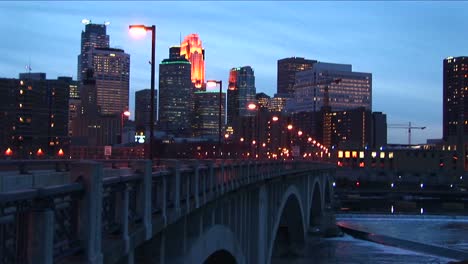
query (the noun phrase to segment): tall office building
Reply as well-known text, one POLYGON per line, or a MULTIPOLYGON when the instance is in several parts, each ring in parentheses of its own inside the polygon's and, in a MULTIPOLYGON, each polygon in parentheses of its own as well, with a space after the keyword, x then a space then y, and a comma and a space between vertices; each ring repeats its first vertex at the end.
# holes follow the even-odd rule
POLYGON ((461 137, 465 142, 468 140, 468 116, 468 99, 468 57, 463 56, 459 57, 449 57, 443 60, 443 139, 450 144, 458 143, 457 142, 459 132, 461 137), (459 124, 463 124, 459 131, 458 130, 459 124))
POLYGON ((193 93, 191 77, 191 70, 192 70, 190 61, 182 57, 174 58, 165 59, 160 63, 159 70, 159 123, 162 130, 170 134, 177 136, 187 136, 191 134, 190 128, 191 126, 191 118, 193 103, 193 93))
POLYGON ((47 80, 45 73, 27 73, 21 74, 19 79, 0 79, 0 122, 2 129, 1 136, 0 149, 4 149, 9 148, 13 150, 13 156, 20 158, 25 158, 37 156, 56 156, 61 148, 66 154, 69 141, 68 132, 68 110, 69 88, 72 83, 71 78, 60 78, 56 80, 47 80))
POLYGON ((372 73, 352 72, 352 66, 348 64, 340 64, 319 62, 314 64, 311 69, 300 72, 296 74, 296 80, 294 97, 288 100, 286 108, 288 112, 316 111, 320 111, 322 107, 331 108, 332 111, 340 111, 354 109, 359 107, 363 107, 367 110, 372 110, 372 73))
MULTIPOLYGON (((199 137, 205 137, 214 139, 218 139, 219 129, 219 106, 220 101, 219 97, 220 95, 218 91, 196 91, 194 94, 194 108, 193 131, 194 136, 199 137)), ((225 113, 225 103, 221 103, 221 129, 225 128, 224 127, 225 113)), ((221 101, 225 102, 226 93, 222 93, 221 97, 221 101)))
MULTIPOLYGON (((150 122, 151 108, 151 89, 146 89, 135 92, 135 124, 137 129, 145 128, 149 129, 150 122)), ((155 121, 157 116, 157 88, 154 95, 154 115, 155 121)))
POLYGON ((202 89, 204 85, 205 79, 205 67, 204 63, 205 57, 205 51, 202 46, 202 42, 199 38, 198 34, 190 34, 185 37, 180 47, 180 55, 184 56, 188 60, 190 61, 191 65, 191 80, 195 88, 202 89))
POLYGON ((97 99, 96 101, 100 112, 103 114, 118 114, 128 110, 129 100, 129 89, 130 55, 125 53, 123 50, 111 48, 95 48, 88 52, 90 56, 90 63, 88 66, 94 70, 94 76, 96 81, 97 99))
POLYGON ((291 58, 286 58, 278 60, 277 69, 277 93, 283 97, 288 96, 292 96, 294 92, 295 77, 297 72, 309 69, 318 61, 314 60, 310 60, 299 57, 289 57, 291 58))
POLYGON ((73 123, 74 119, 76 119, 79 109, 79 105, 81 104, 80 95, 78 87, 78 81, 73 81, 71 77, 58 77, 58 80, 62 80, 66 82, 70 83, 69 88, 69 99, 68 104, 69 108, 68 113, 68 134, 71 138, 73 130, 72 132, 73 123))
POLYGON ((256 95, 255 78, 253 69, 249 66, 233 68, 230 71, 228 89, 227 94, 228 98, 227 107, 227 121, 229 125, 233 125, 236 119, 240 117, 251 116, 255 115, 254 111, 248 109, 248 105, 251 103, 256 103, 256 95))
POLYGON ((95 24, 89 23, 85 25, 85 31, 82 31, 81 36, 81 52, 78 58, 78 81, 81 81, 88 69, 90 64, 91 59, 88 53, 92 48, 109 48, 109 36, 106 32, 106 24, 95 24))
POLYGON ((101 114, 119 114, 128 110, 129 100, 129 90, 130 56, 121 49, 109 48, 109 37, 106 33, 106 25, 102 24, 96 24, 88 23, 85 27, 85 31, 82 32, 81 45, 81 53, 78 57, 78 81, 82 81, 84 75, 92 68, 96 82, 97 98, 96 103, 101 114))

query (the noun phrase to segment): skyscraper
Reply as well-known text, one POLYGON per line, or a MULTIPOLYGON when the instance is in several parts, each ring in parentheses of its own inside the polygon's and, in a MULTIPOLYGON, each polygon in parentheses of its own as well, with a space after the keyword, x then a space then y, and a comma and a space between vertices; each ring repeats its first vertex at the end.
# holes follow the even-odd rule
POLYGON ((282 97, 287 95, 291 96, 294 92, 295 77, 296 73, 305 70, 312 68, 313 64, 317 62, 316 60, 310 60, 299 57, 289 57, 291 58, 286 58, 278 60, 277 73, 277 93, 282 97))
POLYGON ((191 77, 191 65, 190 61, 182 57, 165 59, 159 64, 159 118, 160 128, 167 133, 177 136, 187 136, 191 133, 190 128, 191 124, 190 119, 192 112, 192 97, 193 93, 191 77))
POLYGON ((256 97, 255 78, 253 69, 249 66, 242 67, 232 68, 230 71, 228 89, 227 93, 228 99, 227 108, 227 121, 229 125, 233 125, 233 124, 238 117, 253 116, 256 114, 247 108, 250 103, 256 103, 256 97))
POLYGON ((90 64, 90 58, 88 52, 93 48, 109 48, 109 37, 106 33, 106 24, 95 24, 89 23, 85 25, 85 31, 82 31, 81 36, 81 52, 78 58, 78 81, 81 81, 85 74, 90 64))
POLYGON ((106 114, 110 114, 121 113, 128 110, 129 100, 129 83, 130 55, 125 53, 123 50, 110 48, 96 48, 89 51, 92 64, 89 65, 89 68, 93 68, 96 81, 97 99, 97 104, 101 113, 106 114))
MULTIPOLYGON (((135 92, 135 124, 138 129, 144 128, 149 129, 150 120, 151 106, 151 89, 146 89, 135 92)), ((155 90, 154 108, 154 117, 158 116, 157 115, 157 90, 155 90)))
POLYGON ((315 111, 320 111, 322 107, 330 107, 332 111, 337 111, 348 110, 360 107, 364 107, 367 110, 372 110, 372 73, 353 72, 351 64, 340 64, 319 62, 314 64, 311 69, 300 72, 296 74, 296 80, 294 97, 288 100, 286 108, 288 112, 315 111))
POLYGON ((462 56, 460 57, 449 57, 443 60, 443 139, 451 144, 457 143, 458 133, 460 133, 460 138, 466 141, 468 134, 468 122, 466 121, 468 117, 468 94, 467 90, 468 86, 468 57, 462 56), (459 124, 463 124, 458 132, 459 124))
POLYGON ((191 65, 191 80, 194 86, 199 89, 202 88, 205 80, 205 68, 204 64, 205 56, 205 52, 202 46, 202 42, 199 38, 198 34, 191 34, 186 36, 181 44, 180 49, 180 55, 184 56, 188 60, 190 61, 191 65))
POLYGON ((129 80, 130 56, 121 49, 109 48, 109 37, 106 33, 106 24, 96 24, 88 23, 85 27, 85 31, 82 32, 81 45, 81 53, 78 57, 78 81, 82 81, 89 68, 93 70, 96 82, 97 98, 96 102, 99 110, 102 114, 119 114, 128 109, 129 101, 129 80))
MULTIPOLYGON (((220 100, 219 97, 220 95, 218 91, 196 91, 194 94, 194 118, 193 122, 194 136, 199 137, 208 137, 214 139, 218 139, 219 127, 219 104, 220 100)), ((225 120, 225 104, 223 103, 221 106, 221 120, 225 120)), ((225 102, 225 98, 226 94, 222 93, 221 101, 225 102)), ((222 122, 222 127, 224 126, 224 122, 222 122)))

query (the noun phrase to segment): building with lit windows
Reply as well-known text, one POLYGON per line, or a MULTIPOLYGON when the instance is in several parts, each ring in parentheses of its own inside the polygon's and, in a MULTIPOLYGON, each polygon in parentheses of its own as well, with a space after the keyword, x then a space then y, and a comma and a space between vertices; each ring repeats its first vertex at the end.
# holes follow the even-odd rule
POLYGON ((68 129, 68 111, 69 89, 73 82, 70 78, 62 77, 56 80, 47 80, 45 73, 26 73, 20 75, 20 79, 0 79, 0 123, 2 130, 0 133, 0 148, 3 156, 7 154, 6 150, 10 148, 9 152, 13 158, 57 157, 60 149, 63 153, 67 153, 69 144, 68 129))
POLYGON ((457 142, 458 133, 458 124, 463 124, 460 128, 461 136, 464 142, 468 141, 468 124, 466 115, 468 107, 468 80, 468 57, 463 56, 461 57, 449 57, 443 60, 443 139, 450 144, 453 144, 457 142))
POLYGON ((97 24, 89 23, 85 25, 85 30, 81 34, 81 52, 78 56, 78 81, 81 81, 90 66, 91 60, 90 54, 88 53, 91 49, 96 48, 109 48, 109 36, 106 32, 106 24, 97 24))
POLYGON ((205 75, 205 67, 204 63, 205 57, 205 51, 202 46, 202 42, 199 38, 198 34, 190 34, 185 37, 180 46, 180 55, 184 56, 188 60, 190 61, 191 65, 191 80, 196 89, 204 89, 205 75))
MULTIPOLYGON (((229 81, 227 94, 228 98, 227 107, 227 119, 228 125, 233 125, 239 117, 254 116, 255 112, 247 108, 250 103, 256 103, 256 97, 255 78, 253 69, 249 66, 242 67, 232 68, 229 75, 229 81)), ((235 134, 236 127, 234 126, 234 132, 235 134)))
POLYGON ((274 112, 282 112, 286 105, 286 104, 288 97, 282 95, 276 94, 275 94, 273 98, 270 99, 269 108, 268 106, 269 111, 274 112))
POLYGON ((304 58, 298 57, 289 57, 291 58, 286 58, 278 60, 277 67, 277 93, 285 95, 286 97, 294 95, 294 88, 296 73, 302 71, 309 69, 318 61, 314 60, 309 60, 304 58))
MULTIPOLYGON (((194 93, 194 108, 193 131, 194 136, 197 137, 210 138, 214 140, 218 140, 219 130, 219 109, 220 97, 219 91, 198 91, 194 93)), ((224 129, 225 111, 225 104, 226 94, 222 93, 221 101, 223 102, 221 105, 221 128, 224 129)))
POLYGON ((287 101, 286 110, 289 112, 314 111, 320 111, 322 107, 329 107, 333 111, 343 111, 363 107, 367 110, 372 110, 372 73, 352 72, 352 66, 348 64, 341 64, 316 62, 311 69, 300 72, 296 74, 296 79, 294 97, 287 101))
POLYGON ((268 109, 270 103, 271 97, 266 94, 262 92, 263 93, 257 93, 255 97, 256 97, 257 104, 261 107, 268 109))
POLYGON ((69 108, 68 115, 68 132, 69 136, 72 136, 72 130, 73 124, 72 126, 73 121, 77 116, 79 110, 79 106, 81 102, 80 97, 79 87, 77 81, 73 81, 71 77, 58 77, 58 80, 62 80, 70 83, 69 88, 69 99, 68 104, 69 108))
POLYGON ((182 137, 191 135, 191 120, 193 104, 193 88, 191 75, 192 69, 190 61, 182 57, 176 57, 165 59, 159 64, 159 129, 174 136, 182 137))
POLYGON ((125 53, 123 49, 105 48, 96 48, 90 50, 88 53, 90 60, 89 68, 94 70, 94 75, 96 82, 97 98, 96 102, 98 106, 99 110, 102 114, 118 114, 128 110, 129 101, 130 55, 125 53))

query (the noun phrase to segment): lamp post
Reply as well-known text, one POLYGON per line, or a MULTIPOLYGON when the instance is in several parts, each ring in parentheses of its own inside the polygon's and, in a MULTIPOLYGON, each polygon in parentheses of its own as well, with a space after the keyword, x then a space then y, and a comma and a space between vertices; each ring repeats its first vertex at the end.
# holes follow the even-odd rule
POLYGON ((121 116, 120 137, 120 143, 123 144, 123 130, 125 118, 125 116, 128 120, 130 116, 130 112, 127 110, 123 112, 122 111, 121 116))
POLYGON ((155 25, 150 26, 140 25, 130 25, 129 28, 130 33, 136 37, 141 37, 145 35, 147 31, 151 31, 152 35, 151 60, 151 95, 150 102, 151 106, 150 107, 151 111, 150 116, 150 136, 149 145, 150 143, 149 150, 149 158, 152 162, 153 158, 153 148, 154 126, 155 120, 154 111, 155 113, 154 105, 155 89, 154 85, 155 81, 155 41, 156 29, 155 25))
POLYGON ((221 154, 221 144, 222 136, 221 132, 222 128, 222 87, 222 80, 208 80, 207 82, 207 86, 216 86, 216 84, 219 84, 219 110, 218 114, 219 118, 218 123, 218 153, 221 154))
POLYGON ((256 111, 255 114, 255 130, 254 130, 256 146, 255 147, 255 157, 257 158, 258 154, 259 155, 258 151, 258 147, 260 143, 259 136, 259 109, 258 105, 254 103, 251 103, 247 106, 249 111, 256 111))

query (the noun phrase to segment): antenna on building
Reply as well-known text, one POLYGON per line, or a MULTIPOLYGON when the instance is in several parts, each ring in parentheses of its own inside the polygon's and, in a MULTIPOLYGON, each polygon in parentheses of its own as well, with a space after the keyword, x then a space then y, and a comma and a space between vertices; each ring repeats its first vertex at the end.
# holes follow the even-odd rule
POLYGON ((182 43, 181 38, 181 33, 180 31, 179 38, 179 46, 181 46, 181 41, 182 43))
POLYGON ((27 69, 29 74, 30 74, 32 69, 31 66, 31 60, 29 57, 29 61, 27 66, 26 64, 26 69, 27 69))

